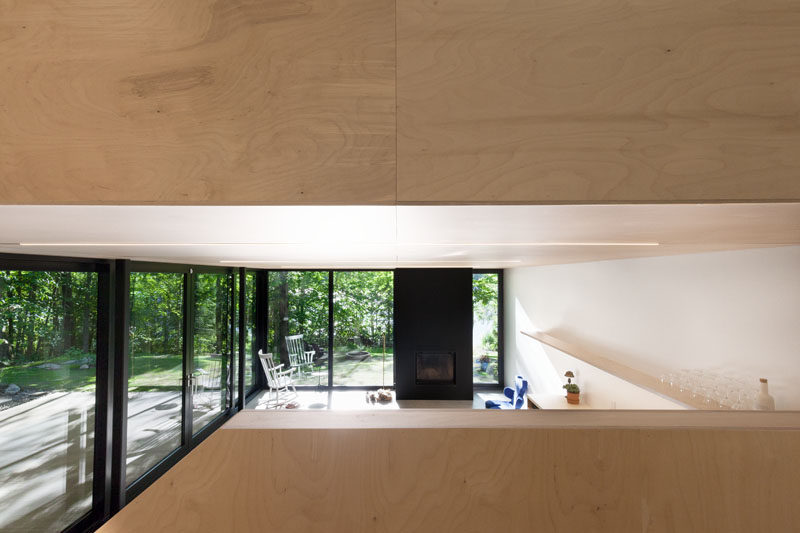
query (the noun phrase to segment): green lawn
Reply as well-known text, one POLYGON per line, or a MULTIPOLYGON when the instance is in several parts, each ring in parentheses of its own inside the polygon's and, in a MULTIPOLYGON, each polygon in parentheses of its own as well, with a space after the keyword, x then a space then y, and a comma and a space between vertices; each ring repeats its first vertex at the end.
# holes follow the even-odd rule
POLYGON ((135 354, 131 359, 128 386, 130 391, 180 390, 182 383, 182 354, 135 354))
MULTIPOLYGON (((393 386, 394 375, 393 370, 393 354, 391 348, 386 351, 385 370, 382 362, 383 350, 372 350, 369 357, 363 360, 351 360, 346 358, 346 351, 355 348, 342 348, 341 351, 334 351, 334 385, 359 386, 381 386, 385 375, 385 386, 393 386)), ((295 375, 295 385, 314 385, 327 383, 327 377, 295 375)), ((325 372, 327 364, 314 368, 314 372, 325 372)))
MULTIPOLYGON (((85 391, 94 389, 96 371, 93 365, 86 369, 80 369, 81 361, 87 357, 94 357, 90 354, 73 354, 30 362, 23 364, 0 368, 0 382, 4 387, 13 383, 24 389, 85 391), (46 363, 58 364, 62 367, 58 369, 37 368, 46 363), (65 365, 64 361, 76 360, 77 362, 65 365)), ((182 356, 170 354, 135 354, 131 359, 129 374, 129 391, 161 390, 179 390, 182 382, 182 356)), ((204 356, 200 356, 195 359, 201 368, 210 368, 213 362, 221 359, 204 356)))
MULTIPOLYGON (((95 385, 95 368, 80 369, 81 361, 90 354, 73 354, 57 358, 41 360, 10 367, 0 368, 0 382, 5 386, 13 383, 24 389, 32 389, 48 391, 64 390, 81 391, 93 390, 95 385), (60 369, 37 368, 44 363, 53 363, 61 365, 60 369), (63 362, 77 359, 76 363, 64 365, 63 362)), ((177 354, 135 354, 131 359, 129 371, 129 391, 137 391, 180 390, 182 381, 182 356, 177 354)), ((387 349, 385 369, 382 360, 382 350, 372 351, 370 357, 361 361, 347 360, 343 351, 334 353, 334 385, 381 385, 385 374, 387 387, 393 385, 393 353, 387 349)), ((215 363, 219 364, 220 359, 207 356, 198 356, 196 360, 200 368, 210 369, 215 363)), ((296 376, 296 384, 317 385, 318 377, 296 376)), ((324 371, 328 365, 316 368, 316 372, 324 371)), ((323 377, 322 382, 328 381, 323 377)))
POLYGON ((65 390, 84 391, 93 390, 95 385, 95 369, 93 365, 86 369, 80 369, 80 361, 86 357, 94 359, 93 355, 74 352, 59 357, 29 362, 23 364, 0 368, 0 383, 7 386, 13 383, 24 389, 29 388, 40 390, 65 390), (62 368, 54 369, 37 368, 38 366, 47 363, 59 364, 62 368), (63 363, 72 360, 77 360, 78 362, 66 365, 63 363))

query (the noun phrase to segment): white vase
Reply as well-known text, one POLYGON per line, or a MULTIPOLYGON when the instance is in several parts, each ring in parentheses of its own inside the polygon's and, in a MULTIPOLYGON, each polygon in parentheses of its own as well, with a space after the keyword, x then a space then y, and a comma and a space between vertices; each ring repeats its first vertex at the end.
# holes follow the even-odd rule
POLYGON ((754 410, 775 410, 775 402, 773 397, 768 393, 768 380, 765 378, 760 378, 760 391, 755 400, 754 405, 754 410))

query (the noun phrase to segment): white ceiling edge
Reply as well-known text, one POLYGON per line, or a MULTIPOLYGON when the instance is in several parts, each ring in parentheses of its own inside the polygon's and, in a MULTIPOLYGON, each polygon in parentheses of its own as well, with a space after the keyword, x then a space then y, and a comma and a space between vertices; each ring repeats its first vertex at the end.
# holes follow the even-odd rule
POLYGON ((683 204, 496 206, 482 205, 456 206, 0 206, 0 251, 10 253, 153 261, 262 268, 355 268, 452 267, 505 268, 800 244, 800 203, 744 203, 740 204, 683 204))

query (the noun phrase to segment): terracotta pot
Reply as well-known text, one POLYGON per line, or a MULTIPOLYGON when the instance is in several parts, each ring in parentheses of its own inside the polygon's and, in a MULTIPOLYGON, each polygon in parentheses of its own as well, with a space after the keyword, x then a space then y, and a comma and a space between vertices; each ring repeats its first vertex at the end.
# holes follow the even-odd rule
POLYGON ((580 393, 575 393, 567 392, 567 402, 570 404, 579 404, 580 402, 580 393))

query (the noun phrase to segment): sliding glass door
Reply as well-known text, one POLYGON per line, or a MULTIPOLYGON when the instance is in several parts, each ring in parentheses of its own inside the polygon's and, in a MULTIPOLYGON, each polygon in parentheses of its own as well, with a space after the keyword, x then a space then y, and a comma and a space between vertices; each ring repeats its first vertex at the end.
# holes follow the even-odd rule
MULTIPOLYGON (((231 412, 233 384, 233 318, 237 311, 232 269, 167 264, 0 255, 0 531, 35 531, 86 530, 137 494, 222 423, 231 412)), ((255 275, 251 272, 243 278, 247 280, 244 346, 254 346, 255 275)), ((247 387, 255 382, 253 371, 240 377, 247 387)))
POLYGON ((131 272, 130 277, 130 304, 128 390, 128 412, 126 478, 129 484, 136 480, 182 445, 182 430, 184 346, 184 274, 179 272, 131 272))
POLYGON ((94 454, 96 403, 98 308, 98 273, 93 271, 76 271, 86 266, 65 264, 58 270, 0 269, 0 531, 59 531, 91 511, 93 506, 94 454))
POLYGON ((192 433, 195 434, 228 408, 229 404, 232 369, 231 301, 232 293, 232 275, 224 272, 195 273, 193 280, 193 321, 191 377, 192 423, 192 433))
POLYGON ((227 269, 145 264, 134 263, 129 278, 129 307, 130 311, 128 365, 126 483, 131 487, 179 449, 187 450, 191 446, 194 436, 230 410, 233 379, 233 273, 227 269))

